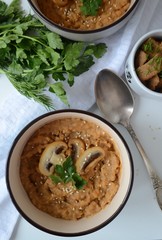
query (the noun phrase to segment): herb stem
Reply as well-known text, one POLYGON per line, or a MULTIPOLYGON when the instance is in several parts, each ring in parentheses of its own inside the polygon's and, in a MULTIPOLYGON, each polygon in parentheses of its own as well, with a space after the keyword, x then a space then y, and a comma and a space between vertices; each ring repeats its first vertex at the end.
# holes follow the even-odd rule
POLYGON ((2 25, 1 24, 0 29, 5 29, 12 28, 17 26, 17 24, 4 24, 6 25, 2 25))
POLYGON ((49 47, 47 45, 35 38, 30 36, 24 35, 18 35, 19 37, 31 40, 32 41, 34 41, 40 44, 45 47, 49 47))
POLYGON ((55 73, 66 73, 66 71, 63 71, 61 68, 59 71, 58 66, 53 66, 53 67, 45 69, 43 70, 46 72, 51 71, 56 69, 55 73))
MULTIPOLYGON (((0 26, 0 30, 3 29, 5 29, 9 31, 8 29, 10 29, 10 31, 13 31, 13 28, 16 27, 17 27, 17 23, 13 24, 8 24, 2 25, 0 26)), ((41 24, 34 24, 36 25, 32 25, 32 27, 36 28, 40 28, 44 26, 41 24)), ((0 35, 4 33, 5 31, 1 32, 0 31, 0 35)))

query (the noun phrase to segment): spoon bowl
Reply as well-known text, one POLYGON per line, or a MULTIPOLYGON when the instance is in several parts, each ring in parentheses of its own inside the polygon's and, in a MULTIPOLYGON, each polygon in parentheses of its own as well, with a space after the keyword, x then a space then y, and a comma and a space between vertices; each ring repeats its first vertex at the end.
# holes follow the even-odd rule
POLYGON ((134 99, 132 94, 128 87, 127 87, 125 82, 119 77, 117 77, 115 73, 107 69, 104 69, 99 72, 95 84, 95 89, 96 101, 99 108, 109 120, 110 122, 115 123, 121 123, 125 126, 128 122, 133 112, 134 106, 134 99))
POLYGON ((134 106, 134 99, 132 94, 129 88, 125 82, 117 75, 109 69, 102 69, 98 74, 96 78, 95 85, 95 91, 96 101, 97 105, 101 112, 105 115, 106 119, 115 124, 118 123, 122 125, 127 129, 135 143, 138 150, 141 156, 144 161, 146 168, 152 181, 153 187, 156 192, 157 201, 161 210, 162 210, 162 181, 154 169, 150 160, 147 156, 133 129, 130 123, 131 115, 133 114, 134 106))

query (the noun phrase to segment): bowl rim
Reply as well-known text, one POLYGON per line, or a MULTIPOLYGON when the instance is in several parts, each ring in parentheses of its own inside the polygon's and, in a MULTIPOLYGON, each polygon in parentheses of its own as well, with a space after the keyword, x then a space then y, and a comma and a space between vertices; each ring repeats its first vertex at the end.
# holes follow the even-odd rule
POLYGON ((22 217, 26 220, 32 225, 42 231, 53 235, 67 237, 72 237, 81 236, 92 233, 101 229, 104 227, 117 217, 117 215, 121 212, 129 198, 130 195, 133 187, 134 177, 134 167, 132 155, 128 146, 128 145, 123 137, 119 131, 109 122, 100 116, 94 113, 89 112, 84 110, 72 109, 63 109, 61 110, 51 111, 41 115, 38 117, 29 122, 18 134, 14 140, 12 144, 7 158, 6 169, 6 185, 11 199, 14 205, 22 217), (54 230, 51 230, 37 223, 28 216, 26 214, 17 202, 10 186, 10 179, 9 174, 10 162, 10 158, 18 141, 23 135, 33 124, 42 119, 49 116, 54 114, 65 113, 77 113, 87 115, 95 118, 109 126, 119 137, 121 140, 127 152, 129 158, 130 168, 130 176, 129 185, 125 196, 123 200, 120 205, 111 217, 97 226, 91 228, 87 230, 82 231, 73 233, 62 232, 54 230))
POLYGON ((121 22, 135 9, 137 5, 140 1, 141 0, 134 0, 134 3, 132 5, 125 14, 121 16, 121 17, 111 24, 107 26, 98 29, 90 30, 81 30, 66 28, 59 25, 54 22, 47 17, 40 11, 38 11, 38 10, 33 3, 32 0, 27 0, 29 4, 37 15, 38 15, 40 19, 51 26, 57 28, 59 30, 60 30, 64 31, 68 33, 81 34, 85 34, 98 33, 112 28, 116 25, 121 22))

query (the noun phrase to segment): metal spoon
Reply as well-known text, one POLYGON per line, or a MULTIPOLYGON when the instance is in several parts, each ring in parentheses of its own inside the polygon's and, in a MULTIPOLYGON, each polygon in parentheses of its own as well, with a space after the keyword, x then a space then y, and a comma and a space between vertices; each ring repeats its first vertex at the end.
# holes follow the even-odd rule
POLYGON ((102 69, 98 74, 96 78, 95 85, 95 90, 96 102, 100 110, 110 122, 114 123, 118 123, 122 125, 127 129, 135 143, 143 159, 148 172, 152 181, 154 190, 155 190, 156 194, 157 201, 162 211, 162 181, 157 174, 145 152, 134 131, 130 123, 130 118, 133 112, 134 108, 134 99, 132 94, 129 88, 123 80, 113 72, 107 69, 102 69))

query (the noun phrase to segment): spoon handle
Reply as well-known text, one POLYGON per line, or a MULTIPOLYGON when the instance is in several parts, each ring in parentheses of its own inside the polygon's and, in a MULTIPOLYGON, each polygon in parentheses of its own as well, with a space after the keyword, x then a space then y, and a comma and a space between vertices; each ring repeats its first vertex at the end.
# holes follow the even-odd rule
POLYGON ((126 127, 131 136, 134 141, 135 144, 141 155, 142 159, 143 159, 148 172, 153 184, 153 187, 156 192, 156 196, 158 204, 162 211, 162 181, 158 175, 157 174, 151 163, 144 150, 135 133, 130 123, 126 125, 126 127))

